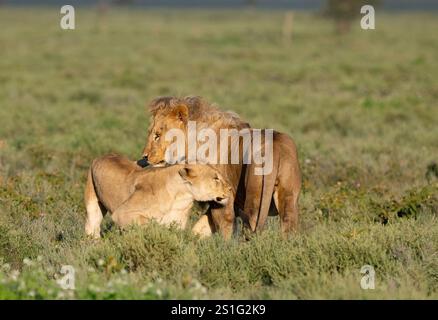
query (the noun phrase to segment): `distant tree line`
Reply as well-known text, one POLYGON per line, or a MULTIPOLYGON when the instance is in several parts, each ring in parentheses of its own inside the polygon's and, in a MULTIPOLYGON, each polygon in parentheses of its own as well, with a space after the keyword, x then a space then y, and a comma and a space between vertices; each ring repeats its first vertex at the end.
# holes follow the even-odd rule
POLYGON ((134 0, 113 0, 112 2, 117 5, 121 5, 132 4, 136 1, 134 0))
POLYGON ((360 10, 363 5, 371 5, 375 7, 380 5, 383 2, 380 0, 328 0, 326 6, 323 11, 324 15, 334 20, 335 21, 336 29, 338 33, 346 33, 351 29, 351 25, 353 21, 357 19, 360 14, 360 10))
MULTIPOLYGON (((364 5, 371 5, 375 7, 381 5, 383 1, 381 0, 327 0, 325 7, 323 9, 323 14, 335 22, 336 31, 341 34, 349 31, 354 20, 356 20, 360 14, 360 8, 364 5)), ((125 5, 134 4, 137 0, 99 0, 98 3, 100 7, 106 7, 110 3, 117 5, 125 5)), ((250 6, 255 6, 260 2, 257 0, 235 0, 238 1, 243 1, 243 4, 250 6)), ((1 5, 7 2, 6 0, 0 0, 0 5, 1 5)))

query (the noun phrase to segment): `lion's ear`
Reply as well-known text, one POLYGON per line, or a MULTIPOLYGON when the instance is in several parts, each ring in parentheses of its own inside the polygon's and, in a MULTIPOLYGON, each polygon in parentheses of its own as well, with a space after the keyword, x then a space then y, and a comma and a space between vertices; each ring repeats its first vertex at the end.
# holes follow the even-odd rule
POLYGON ((192 169, 190 169, 187 167, 186 167, 179 170, 178 173, 184 181, 191 183, 191 178, 193 178, 193 174, 192 169))
POLYGON ((181 104, 177 106, 172 110, 171 115, 172 116, 176 119, 177 119, 183 122, 183 123, 187 123, 188 119, 189 112, 188 108, 185 104, 181 104))

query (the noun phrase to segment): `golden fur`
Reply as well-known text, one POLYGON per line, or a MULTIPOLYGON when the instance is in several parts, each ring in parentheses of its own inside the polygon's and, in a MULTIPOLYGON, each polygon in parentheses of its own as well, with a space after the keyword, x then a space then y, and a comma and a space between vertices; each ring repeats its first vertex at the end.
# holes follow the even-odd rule
POLYGON ((266 175, 257 175, 253 174, 255 165, 251 164, 247 166, 245 174, 245 200, 239 207, 243 207, 243 211, 240 215, 245 223, 252 231, 261 230, 265 225, 272 201, 276 207, 276 212, 280 217, 281 232, 285 235, 292 231, 296 231, 298 227, 298 222, 299 210, 298 203, 301 186, 301 176, 295 143, 288 135, 274 131, 273 140, 273 169, 271 173, 266 175))
POLYGON ((231 111, 222 111, 215 105, 208 102, 200 97, 194 96, 183 97, 185 98, 169 97, 160 97, 155 99, 150 103, 149 110, 153 118, 160 115, 165 117, 172 114, 174 110, 183 105, 188 107, 187 117, 191 120, 209 124, 214 127, 225 128, 230 128, 249 127, 249 124, 240 119, 240 117, 235 113, 231 111))

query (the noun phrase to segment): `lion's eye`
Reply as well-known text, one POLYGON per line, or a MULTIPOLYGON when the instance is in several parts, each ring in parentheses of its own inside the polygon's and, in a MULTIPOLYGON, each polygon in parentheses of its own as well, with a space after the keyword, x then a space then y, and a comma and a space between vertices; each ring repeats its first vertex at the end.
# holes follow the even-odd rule
POLYGON ((160 138, 160 134, 157 134, 157 132, 154 136, 154 141, 158 141, 160 138))

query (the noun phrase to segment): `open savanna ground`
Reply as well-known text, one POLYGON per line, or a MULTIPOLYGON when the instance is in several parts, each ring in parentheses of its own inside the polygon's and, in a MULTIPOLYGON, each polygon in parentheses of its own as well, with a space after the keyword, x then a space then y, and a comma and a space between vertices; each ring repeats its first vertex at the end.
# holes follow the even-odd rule
POLYGON ((284 14, 278 11, 181 11, 148 10, 124 11, 112 8, 103 17, 92 8, 76 10, 76 31, 64 31, 59 28, 59 8, 19 9, 0 7, 0 298, 158 299, 163 298, 277 298, 281 299, 338 298, 438 298, 438 168, 435 164, 438 160, 438 18, 432 14, 377 14, 376 31, 362 31, 357 20, 349 34, 335 35, 332 22, 312 13, 295 13, 292 40, 286 41, 282 34, 284 14), (255 127, 273 128, 291 134, 298 146, 303 178, 300 233, 283 240, 278 231, 278 218, 271 217, 268 229, 245 242, 240 235, 227 243, 218 236, 200 242, 188 232, 153 225, 121 232, 106 222, 108 230, 101 241, 93 241, 84 236, 85 211, 83 197, 87 170, 93 158, 109 152, 118 152, 135 159, 141 155, 149 122, 145 104, 157 95, 200 95, 224 108, 235 111, 255 127), (62 265, 73 265, 76 271, 76 291, 62 290, 56 282, 62 265), (372 265, 375 269, 375 290, 363 290, 360 286, 362 265, 372 265))

